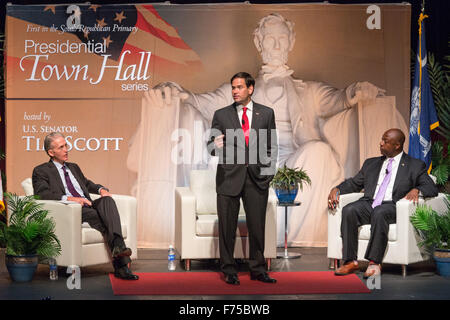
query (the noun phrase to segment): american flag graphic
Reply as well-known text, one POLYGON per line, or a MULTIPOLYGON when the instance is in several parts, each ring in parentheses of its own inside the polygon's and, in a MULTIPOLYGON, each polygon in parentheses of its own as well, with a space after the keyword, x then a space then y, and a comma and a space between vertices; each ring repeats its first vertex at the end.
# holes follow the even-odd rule
MULTIPOLYGON (((68 11, 69 5, 15 5, 7 8, 9 23, 12 27, 20 25, 24 31, 28 28, 39 27, 56 28, 57 32, 50 33, 45 32, 46 37, 52 36, 60 41, 76 36, 80 42, 94 44, 101 43, 105 45, 107 52, 97 53, 110 55, 110 59, 118 61, 124 52, 128 51, 122 60, 126 64, 137 64, 141 58, 140 52, 152 52, 151 59, 151 66, 154 76, 166 77, 172 76, 174 72, 196 72, 201 70, 202 66, 200 58, 192 48, 181 38, 176 29, 164 20, 153 5, 110 5, 78 4, 75 10, 68 11), (75 15, 80 18, 81 28, 71 30, 63 29, 68 26, 68 18, 75 15)), ((20 54, 16 53, 8 60, 18 64, 14 59, 20 58, 20 54)), ((62 59, 53 58, 49 63, 60 64, 62 59)))

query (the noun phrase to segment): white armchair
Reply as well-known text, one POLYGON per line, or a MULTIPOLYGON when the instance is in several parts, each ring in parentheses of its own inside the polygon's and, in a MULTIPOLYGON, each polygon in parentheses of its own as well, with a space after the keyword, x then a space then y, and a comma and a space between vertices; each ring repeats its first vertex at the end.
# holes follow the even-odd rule
MULTIPOLYGON (((396 203, 397 216, 396 224, 389 224, 388 243, 383 262, 402 265, 402 276, 406 277, 406 269, 407 265, 425 260, 428 258, 424 252, 420 250, 417 244, 418 240, 414 228, 410 222, 409 217, 414 213, 416 206, 410 201, 403 199, 396 203)), ((327 255, 329 259, 334 259, 334 266, 336 269, 339 264, 339 259, 342 259, 342 241, 340 229, 341 224, 342 208, 346 205, 357 200, 363 196, 363 193, 352 193, 350 194, 341 195, 339 205, 335 211, 329 211, 328 224, 328 248, 327 255)), ((358 260, 364 260, 364 256, 370 237, 370 225, 365 225, 359 228, 358 255, 358 260)), ((440 193, 437 197, 419 200, 419 204, 425 204, 429 205, 435 210, 442 213, 446 208, 444 200, 445 195, 440 193)))
MULTIPOLYGON (((216 172, 212 170, 193 170, 190 174, 190 187, 177 187, 175 191, 175 243, 181 259, 185 264, 185 269, 190 271, 190 263, 191 259, 216 259, 220 257, 219 253, 218 232, 218 220, 216 202, 216 195, 215 180, 216 172)), ((270 189, 266 216, 265 239, 265 250, 264 254, 267 261, 267 267, 270 269, 271 258, 276 258, 276 238, 277 226, 276 228, 277 199, 275 193, 270 189)), ((236 258, 244 258, 249 256, 249 248, 245 218, 245 212, 241 201, 241 206, 238 220, 237 235, 234 254, 236 258)))
MULTIPOLYGON (((75 203, 67 204, 52 200, 38 200, 38 202, 44 204, 44 209, 49 210, 49 216, 53 218, 56 224, 55 232, 61 244, 62 251, 60 256, 56 257, 57 264, 61 266, 66 266, 75 265, 81 267, 106 263, 111 262, 111 253, 100 232, 92 228, 86 223, 82 223, 81 216, 81 205, 75 203)), ((136 200, 134 197, 122 195, 112 195, 115 201, 121 218, 122 232, 126 246, 132 249, 132 254, 131 259, 137 259, 137 231, 136 200)), ((26 195, 34 195, 31 178, 27 178, 22 182, 22 186, 26 195)), ((90 196, 93 200, 97 199, 100 195, 90 194, 90 196)))

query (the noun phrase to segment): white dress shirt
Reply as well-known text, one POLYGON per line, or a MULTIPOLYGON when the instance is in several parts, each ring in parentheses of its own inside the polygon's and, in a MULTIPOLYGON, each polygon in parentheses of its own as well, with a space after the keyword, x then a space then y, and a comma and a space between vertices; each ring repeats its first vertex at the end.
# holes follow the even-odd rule
MULTIPOLYGON (((56 167, 60 176, 65 189, 65 195, 63 195, 61 200, 63 201, 67 201, 67 197, 72 196, 70 197, 74 197, 70 192, 67 186, 65 178, 63 168, 62 170, 63 165, 58 162, 54 161, 52 161, 53 163, 56 167)), ((85 198, 84 192, 76 179, 73 175, 68 167, 66 165, 66 170, 68 173, 71 181, 76 191, 84 198, 85 198)))
POLYGON ((383 201, 392 201, 392 198, 393 188, 397 173, 400 163, 401 158, 403 154, 403 150, 401 153, 396 156, 392 158, 386 158, 382 165, 378 180, 376 189, 374 194, 374 198, 375 198, 382 183, 386 174, 387 167, 390 159, 394 159, 392 163, 392 172, 389 183, 386 190, 383 201))
MULTIPOLYGON (((252 120, 253 107, 253 103, 250 99, 250 102, 246 105, 247 109, 246 114, 248 118, 249 124, 249 128, 251 128, 252 120)), ((237 107, 237 111, 239 119, 241 126, 242 126, 243 108, 245 106, 241 105, 238 105, 237 107)))

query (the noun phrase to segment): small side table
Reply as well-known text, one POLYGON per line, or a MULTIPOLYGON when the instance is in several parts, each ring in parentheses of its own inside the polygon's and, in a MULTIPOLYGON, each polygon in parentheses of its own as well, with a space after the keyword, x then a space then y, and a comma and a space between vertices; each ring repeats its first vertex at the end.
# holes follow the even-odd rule
POLYGON ((292 203, 288 203, 278 202, 277 206, 284 207, 285 209, 285 241, 284 250, 282 251, 278 251, 277 254, 277 258, 291 259, 300 258, 302 255, 299 253, 289 253, 287 249, 287 238, 288 234, 287 223, 287 219, 288 207, 300 206, 302 202, 295 202, 295 201, 292 203))

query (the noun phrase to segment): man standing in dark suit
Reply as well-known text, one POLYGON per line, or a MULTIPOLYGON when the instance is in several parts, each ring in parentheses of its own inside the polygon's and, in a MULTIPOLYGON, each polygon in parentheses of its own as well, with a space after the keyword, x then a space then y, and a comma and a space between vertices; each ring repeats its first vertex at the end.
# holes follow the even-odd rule
POLYGON ((346 180, 336 187, 332 189, 328 197, 328 207, 333 210, 339 202, 339 194, 359 192, 364 188, 364 196, 360 199, 345 206, 342 210, 341 235, 343 242, 343 255, 344 265, 335 271, 335 275, 347 275, 359 269, 357 259, 358 237, 358 227, 367 224, 371 224, 371 234, 365 255, 365 259, 369 260, 369 265, 364 275, 365 278, 381 274, 381 264, 387 246, 389 225, 396 222, 396 202, 403 198, 418 203, 419 192, 425 197, 437 196, 438 189, 427 173, 426 164, 422 161, 411 157, 402 151, 405 137, 402 131, 398 129, 390 129, 383 134, 380 144, 380 151, 383 156, 367 159, 355 177, 346 180))
POLYGON ((73 201, 79 203, 82 207, 82 222, 86 222, 93 228, 102 233, 111 251, 113 259, 113 265, 115 270, 114 275, 119 278, 127 280, 137 280, 138 276, 133 274, 127 266, 131 261, 131 249, 126 247, 122 236, 120 218, 116 205, 110 194, 108 189, 85 178, 81 170, 77 164, 67 162, 68 158, 68 147, 65 138, 62 134, 54 132, 46 136, 44 142, 44 148, 50 157, 50 161, 42 164, 34 168, 32 178, 34 193, 39 196, 43 200, 54 200, 73 201), (89 197, 89 193, 100 194, 100 198, 94 201, 89 197))
POLYGON ((277 282, 266 273, 266 264, 264 256, 265 223, 269 184, 274 174, 277 155, 277 142, 274 111, 270 108, 253 102, 251 98, 254 89, 255 81, 248 73, 240 72, 231 78, 232 93, 234 104, 218 110, 214 114, 212 122, 211 138, 207 145, 212 155, 218 155, 220 160, 217 169, 216 181, 217 205, 219 224, 219 244, 221 267, 227 283, 236 285, 240 284, 237 272, 237 267, 234 257, 234 250, 238 217, 241 197, 245 208, 250 250, 249 263, 251 279, 269 283, 277 282))

